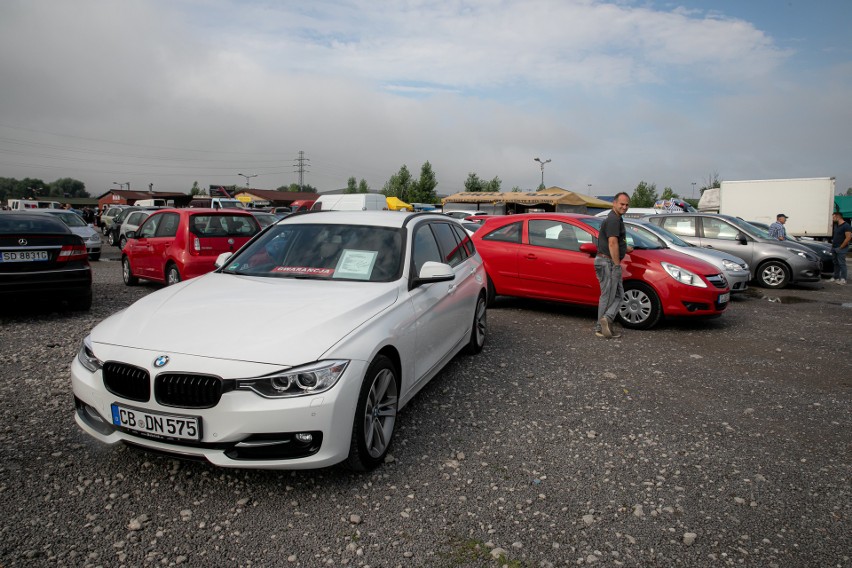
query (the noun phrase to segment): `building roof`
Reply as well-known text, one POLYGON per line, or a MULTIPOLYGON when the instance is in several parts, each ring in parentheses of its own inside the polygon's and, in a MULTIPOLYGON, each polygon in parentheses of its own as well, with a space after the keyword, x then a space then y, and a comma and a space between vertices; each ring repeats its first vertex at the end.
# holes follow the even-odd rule
POLYGON ((249 195, 264 200, 272 202, 278 202, 285 201, 290 202, 298 200, 316 200, 320 195, 312 192, 295 192, 272 190, 250 189, 245 189, 237 192, 234 196, 245 195, 249 195))
POLYGON ((127 190, 120 190, 112 189, 96 197, 97 200, 111 194, 117 195, 127 200, 137 200, 159 198, 166 199, 178 197, 186 197, 188 193, 182 192, 156 192, 127 190))
POLYGON ((513 203, 527 205, 543 204, 558 205, 582 205, 595 208, 611 208, 612 203, 587 195, 557 187, 552 187, 534 192, 463 192, 452 195, 444 199, 444 203, 513 203))

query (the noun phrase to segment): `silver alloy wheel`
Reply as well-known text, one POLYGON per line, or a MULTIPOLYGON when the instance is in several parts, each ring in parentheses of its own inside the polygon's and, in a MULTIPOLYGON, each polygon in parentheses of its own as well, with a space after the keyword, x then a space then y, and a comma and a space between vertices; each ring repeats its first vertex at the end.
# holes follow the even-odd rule
POLYGON ((170 286, 181 282, 181 278, 178 270, 174 265, 170 265, 167 270, 167 285, 170 286))
POLYGON ((487 326, 487 304, 485 300, 480 299, 477 303, 477 310, 474 324, 475 326, 475 339, 476 345, 480 348, 484 345, 486 336, 487 326))
POLYGON ((631 324, 639 324, 648 319, 651 315, 653 308, 652 299, 642 290, 637 288, 625 291, 619 313, 622 319, 631 324))
POLYGON ((786 273, 783 267, 772 262, 764 267, 761 272, 761 281, 766 285, 772 287, 778 287, 786 281, 786 273))
POLYGON ((378 458, 384 454, 390 442, 394 429, 397 414, 398 396, 396 381, 393 372, 389 369, 385 368, 380 370, 373 379, 365 406, 364 423, 364 440, 366 448, 372 458, 378 458))

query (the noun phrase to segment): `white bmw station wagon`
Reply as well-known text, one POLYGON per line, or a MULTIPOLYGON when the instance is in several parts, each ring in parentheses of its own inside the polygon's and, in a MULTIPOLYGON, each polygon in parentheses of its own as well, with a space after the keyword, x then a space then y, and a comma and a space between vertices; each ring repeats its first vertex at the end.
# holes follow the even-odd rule
POLYGON ((439 214, 378 211, 331 212, 292 215, 267 228, 234 254, 220 256, 217 271, 154 292, 96 326, 84 340, 71 369, 77 423, 85 432, 108 444, 122 442, 179 457, 202 458, 222 467, 277 469, 319 468, 343 462, 356 470, 371 470, 383 462, 392 441, 398 411, 461 350, 477 354, 486 343, 486 278, 483 263, 466 231, 454 220, 439 214))

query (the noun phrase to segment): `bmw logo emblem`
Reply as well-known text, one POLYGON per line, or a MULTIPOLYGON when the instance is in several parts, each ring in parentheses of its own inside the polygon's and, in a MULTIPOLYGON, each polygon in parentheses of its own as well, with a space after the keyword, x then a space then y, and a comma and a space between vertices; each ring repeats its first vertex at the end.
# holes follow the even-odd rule
POLYGON ((161 355, 155 359, 154 364, 155 367, 158 368, 164 367, 169 362, 170 358, 166 355, 161 355))

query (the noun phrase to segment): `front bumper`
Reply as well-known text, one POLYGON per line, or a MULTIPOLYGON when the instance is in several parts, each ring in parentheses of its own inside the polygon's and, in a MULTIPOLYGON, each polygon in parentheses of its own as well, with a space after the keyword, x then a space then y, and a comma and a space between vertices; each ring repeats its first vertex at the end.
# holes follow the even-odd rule
MULTIPOLYGON (((225 392, 213 408, 181 408, 160 405, 153 397, 146 401, 124 399, 108 391, 104 385, 101 371, 90 373, 75 357, 71 370, 76 422, 85 432, 107 444, 123 442, 152 451, 180 457, 202 459, 220 467, 258 469, 311 469, 333 465, 348 458, 356 404, 366 367, 366 362, 351 361, 344 374, 335 386, 323 393, 292 398, 270 399, 244 390, 225 392), (201 440, 188 441, 142 435, 112 424, 112 403, 153 413, 198 417, 201 425, 201 440), (295 434, 311 434, 311 440, 306 443, 297 439, 295 434)), ((173 354, 169 354, 171 361, 168 367, 186 372, 214 374, 224 379, 260 376, 282 368, 278 366, 173 354)), ((161 371, 153 368, 153 360, 164 353, 99 345, 99 356, 147 369, 152 379, 161 371)))

